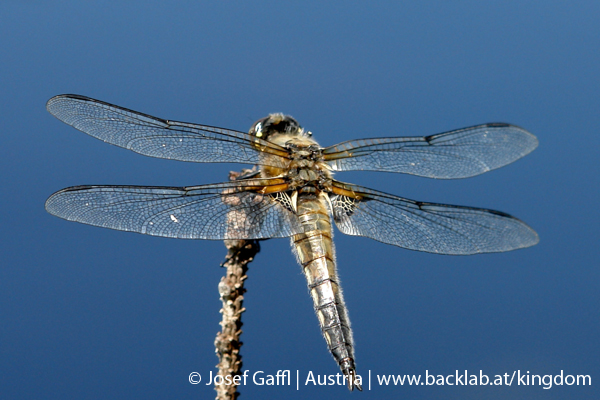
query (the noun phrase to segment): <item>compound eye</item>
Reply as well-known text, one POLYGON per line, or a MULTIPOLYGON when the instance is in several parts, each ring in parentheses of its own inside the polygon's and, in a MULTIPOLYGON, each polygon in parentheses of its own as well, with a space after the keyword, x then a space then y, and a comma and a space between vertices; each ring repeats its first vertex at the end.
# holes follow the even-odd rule
POLYGON ((264 139, 267 133, 265 129, 265 123, 268 118, 267 116, 267 118, 263 118, 255 122, 252 126, 249 132, 249 134, 264 139))
POLYGON ((262 139, 267 140, 272 134, 297 134, 303 131, 297 121, 292 117, 281 114, 272 114, 267 117, 261 119, 254 123, 254 124, 248 133, 262 139))
POLYGON ((294 118, 290 117, 286 117, 285 131, 292 133, 296 133, 300 128, 299 124, 294 118))
POLYGON ((258 137, 261 137, 263 134, 262 130, 263 126, 262 122, 260 122, 256 124, 254 131, 254 135, 258 137))

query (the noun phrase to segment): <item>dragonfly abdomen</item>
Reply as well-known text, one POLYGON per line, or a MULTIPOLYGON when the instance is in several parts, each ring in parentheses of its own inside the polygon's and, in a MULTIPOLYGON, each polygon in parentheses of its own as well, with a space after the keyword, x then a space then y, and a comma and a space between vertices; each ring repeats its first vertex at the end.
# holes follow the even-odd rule
POLYGON ((297 214, 305 233, 293 235, 292 241, 298 260, 303 269, 323 335, 330 351, 348 380, 348 385, 351 391, 355 387, 361 389, 359 384, 354 383, 355 369, 352 332, 340 285, 338 281, 335 260, 335 252, 332 237, 331 221, 328 213, 325 199, 321 196, 300 194, 297 200, 297 214))

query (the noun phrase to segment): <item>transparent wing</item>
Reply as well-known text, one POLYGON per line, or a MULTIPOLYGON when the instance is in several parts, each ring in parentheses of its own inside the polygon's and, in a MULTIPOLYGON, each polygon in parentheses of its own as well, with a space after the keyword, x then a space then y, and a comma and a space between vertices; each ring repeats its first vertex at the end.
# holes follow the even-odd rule
POLYGON ((251 180, 182 188, 129 186, 79 186, 67 188, 53 194, 46 202, 46 210, 56 216, 72 221, 113 229, 166 237, 192 239, 255 239, 287 237, 302 231, 295 215, 290 209, 289 199, 285 193, 259 194, 257 190, 274 190, 282 184, 282 180, 272 179, 253 179, 251 180))
POLYGON ((402 198, 350 184, 335 181, 331 197, 334 220, 340 231, 349 235, 365 236, 381 242, 413 250, 443 254, 461 255, 507 251, 534 245, 539 241, 537 233, 523 222, 507 214, 497 211, 467 207, 419 202, 402 198))
POLYGON ((539 145, 536 137, 520 127, 503 123, 491 123, 424 137, 407 137, 368 139, 348 141, 323 149, 324 157, 334 171, 365 170, 405 173, 425 177, 446 179, 471 177, 509 164, 533 151, 539 145))
POLYGON ((194 162, 227 162, 266 165, 281 167, 286 165, 287 151, 282 147, 242 132, 220 128, 161 119, 79 95, 61 95, 51 98, 47 103, 47 110, 58 119, 94 137, 109 143, 147 156, 194 162))

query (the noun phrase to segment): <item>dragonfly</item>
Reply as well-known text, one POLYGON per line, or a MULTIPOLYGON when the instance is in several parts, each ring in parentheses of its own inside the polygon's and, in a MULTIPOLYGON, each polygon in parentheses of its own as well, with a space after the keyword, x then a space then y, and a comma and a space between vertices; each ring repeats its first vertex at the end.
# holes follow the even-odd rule
POLYGON ((508 251, 535 245, 539 240, 537 233, 522 221, 506 213, 488 209, 415 201, 333 179, 334 172, 361 170, 401 173, 430 178, 451 179, 472 177, 511 163, 533 151, 538 145, 538 138, 522 128, 507 123, 489 123, 423 137, 391 137, 351 140, 323 148, 291 115, 271 114, 253 124, 248 133, 210 126, 162 119, 80 95, 67 94, 53 97, 47 103, 47 110, 61 121, 100 140, 147 156, 191 162, 240 163, 259 166, 257 172, 235 181, 197 186, 173 187, 95 185, 67 187, 51 195, 44 206, 49 213, 64 219, 106 228, 172 238, 212 240, 290 238, 293 250, 304 273, 323 336, 350 390, 362 390, 360 376, 356 374, 353 334, 338 277, 332 231, 333 222, 343 234, 367 237, 388 244, 408 249, 439 254, 460 255, 508 251))

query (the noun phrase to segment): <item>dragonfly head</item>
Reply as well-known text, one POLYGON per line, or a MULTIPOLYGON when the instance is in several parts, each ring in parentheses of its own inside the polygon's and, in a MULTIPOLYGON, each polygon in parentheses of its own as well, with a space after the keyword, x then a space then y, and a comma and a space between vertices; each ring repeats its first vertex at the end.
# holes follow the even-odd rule
POLYGON ((280 134, 310 136, 310 132, 305 132, 299 124, 293 117, 279 113, 275 113, 259 120, 254 123, 249 132, 250 134, 265 140, 270 140, 271 135, 280 134))

